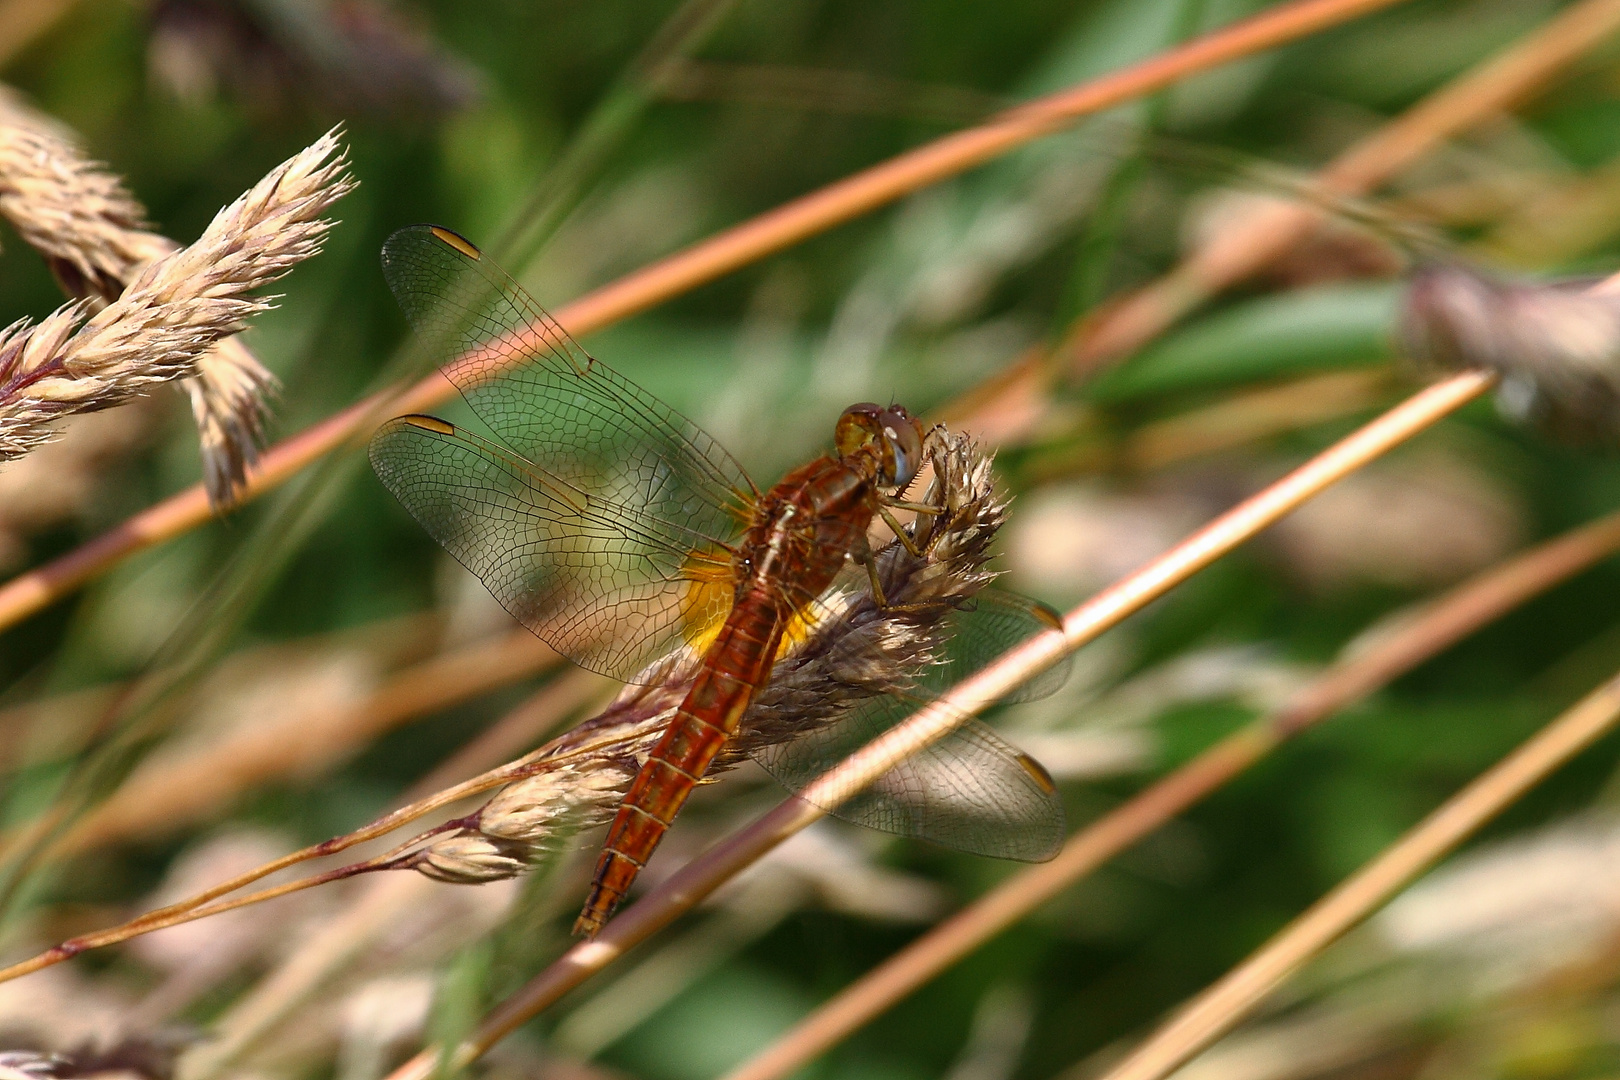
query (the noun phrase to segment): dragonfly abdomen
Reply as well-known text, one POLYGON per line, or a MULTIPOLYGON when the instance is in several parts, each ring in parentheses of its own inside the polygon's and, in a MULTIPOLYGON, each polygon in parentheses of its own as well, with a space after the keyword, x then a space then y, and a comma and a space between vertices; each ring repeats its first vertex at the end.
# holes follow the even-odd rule
POLYGON ((781 639, 791 619, 826 589, 854 547, 862 542, 874 509, 870 468, 823 457, 791 473, 761 500, 758 517, 740 545, 739 562, 749 573, 682 706, 634 780, 613 821, 584 907, 573 928, 576 934, 593 937, 616 908, 711 762, 736 730, 756 691, 768 681, 781 639))
POLYGON ((755 693, 768 679, 786 621, 775 597, 766 592, 748 592, 737 601, 680 708, 634 780, 613 821, 584 907, 574 926, 574 933, 593 938, 619 903, 718 752, 735 731, 755 693))

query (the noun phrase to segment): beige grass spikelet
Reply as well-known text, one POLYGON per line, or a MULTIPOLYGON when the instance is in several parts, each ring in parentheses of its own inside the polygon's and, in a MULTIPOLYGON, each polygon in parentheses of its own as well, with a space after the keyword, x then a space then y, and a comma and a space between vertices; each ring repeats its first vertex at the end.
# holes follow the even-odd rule
MULTIPOLYGON (((16 92, 0 87, 0 212, 46 260, 66 293, 88 301, 92 311, 116 300, 145 266, 176 251, 179 245, 149 228, 144 207, 128 192, 118 177, 84 156, 70 130, 27 104, 16 92)), ((183 380, 199 432, 207 491, 216 506, 228 503, 241 484, 261 442, 268 397, 275 389, 275 379, 240 341, 227 337, 200 354, 183 380)))
POLYGON ((522 844, 469 832, 461 832, 446 836, 423 849, 414 863, 414 868, 426 876, 453 884, 474 884, 511 878, 526 870, 528 851, 522 844))
MULTIPOLYGON (((211 441, 210 491, 222 498, 251 455, 259 423, 258 403, 268 382, 244 348, 229 347, 222 353, 214 346, 245 327, 250 318, 272 306, 267 298, 249 295, 318 251, 330 223, 319 216, 352 187, 335 130, 279 166, 217 215, 194 245, 169 251, 144 265, 110 303, 95 285, 124 250, 108 244, 52 259, 60 274, 93 287, 93 297, 66 306, 36 325, 17 323, 0 333, 0 460, 18 456, 53 437, 53 422, 66 415, 114 406, 159 383, 189 378, 200 383, 193 395, 194 410, 201 418, 206 452, 211 441)), ((25 145, 28 129, 0 126, 0 144, 25 145)))

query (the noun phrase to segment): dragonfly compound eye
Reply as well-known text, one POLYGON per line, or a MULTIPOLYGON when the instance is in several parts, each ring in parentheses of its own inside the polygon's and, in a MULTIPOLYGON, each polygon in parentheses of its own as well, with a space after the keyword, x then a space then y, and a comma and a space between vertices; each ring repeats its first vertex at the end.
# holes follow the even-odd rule
POLYGON ((839 455, 844 458, 869 445, 878 449, 878 481, 886 487, 904 487, 914 478, 922 463, 922 431, 920 425, 900 406, 882 407, 872 403, 861 403, 847 408, 839 419, 835 439, 839 455))
POLYGON ((891 451, 885 458, 892 458, 892 471, 883 478, 888 485, 902 488, 910 484, 921 467, 923 456, 923 434, 919 424, 903 407, 895 405, 879 413, 882 436, 891 451))

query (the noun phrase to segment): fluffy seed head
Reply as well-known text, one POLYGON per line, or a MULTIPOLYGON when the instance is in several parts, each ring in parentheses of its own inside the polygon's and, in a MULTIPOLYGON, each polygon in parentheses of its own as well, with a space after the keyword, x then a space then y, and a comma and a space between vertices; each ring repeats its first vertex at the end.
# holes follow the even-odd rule
POLYGON ((318 216, 352 187, 334 131, 280 166, 218 215, 196 243, 185 249, 146 228, 143 209, 103 167, 86 159, 55 123, 34 112, 13 95, 0 95, 0 212, 46 257, 64 288, 83 302, 62 308, 35 328, 19 323, 7 330, 0 351, 0 459, 17 456, 51 437, 53 421, 68 413, 108 408, 162 381, 185 380, 201 435, 209 494, 217 503, 228 501, 254 457, 262 429, 265 399, 275 380, 240 343, 224 340, 270 304, 247 293, 280 277, 317 250, 329 224, 318 216))
POLYGON ((433 879, 456 884, 476 884, 513 877, 526 868, 527 851, 521 845, 474 833, 463 832, 449 835, 430 844, 419 852, 412 861, 413 868, 433 879))
POLYGON ((1590 281, 1542 283, 1500 281, 1459 265, 1433 264, 1417 271, 1403 299, 1400 330, 1406 355, 1423 366, 1447 371, 1483 367, 1503 377, 1499 400, 1504 411, 1514 418, 1539 422, 1555 434, 1578 441, 1614 442, 1620 435, 1620 295, 1594 290, 1590 281))

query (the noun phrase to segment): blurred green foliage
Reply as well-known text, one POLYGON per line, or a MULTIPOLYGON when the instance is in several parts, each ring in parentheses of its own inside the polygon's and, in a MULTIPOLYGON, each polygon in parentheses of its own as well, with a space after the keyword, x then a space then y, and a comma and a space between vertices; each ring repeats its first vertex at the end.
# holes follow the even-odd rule
MULTIPOLYGON (((1536 0, 1422 0, 1203 76, 814 239, 595 336, 592 350, 707 426, 764 479, 825 446, 830 421, 849 400, 896 398, 921 411, 939 406, 1061 330, 1082 309, 1167 269, 1202 193, 1240 180, 1181 169, 1142 149, 1157 134, 1305 168, 1543 20, 1560 6, 1536 0)), ((866 1079, 947 1076, 990 990, 1014 986, 1027 995, 1032 1027, 1011 1075, 1044 1078, 1133 1033, 1209 981, 1620 661, 1613 565, 1545 595, 1277 755, 873 1023, 815 1068, 814 1076, 866 1079)), ((528 225, 530 198, 673 10, 671 3, 425 2, 407 6, 422 33, 475 77, 477 98, 445 112, 353 110, 296 81, 272 101, 219 90, 185 102, 152 74, 150 13, 122 0, 83 0, 9 63, 4 77, 79 132, 177 239, 193 238, 215 210, 329 126, 343 123, 359 187, 323 255, 287 278, 280 307, 247 338, 283 382, 272 432, 284 438, 375 388, 406 334, 375 256, 392 229, 423 219, 454 227, 496 251, 528 225)), ((703 236, 940 134, 969 119, 918 116, 917 96, 946 86, 993 107, 1115 68, 1255 7, 1242 0, 1021 0, 1001 4, 791 1, 732 4, 696 55, 702 62, 860 73, 886 79, 852 112, 829 77, 791 101, 653 99, 614 142, 555 238, 515 273, 551 306, 703 236)), ((221 650, 306 637, 455 603, 443 556, 365 470, 351 467, 315 502, 309 533, 287 544, 299 490, 263 500, 124 564, 76 596, 0 636, 0 669, 10 704, 135 675, 194 613, 212 619, 209 587, 253 550, 269 569, 221 650)), ((1292 377, 1390 363, 1396 284, 1345 280, 1296 289, 1271 280, 1246 286, 1091 385, 1057 390, 1049 443, 1081 438, 1093 422, 1120 439, 1150 420, 1292 377)), ((714 1077, 918 932, 809 905, 745 945, 604 1051, 602 1061, 649 1080, 714 1077)), ((1310 554, 1265 540, 1233 556, 1129 624, 1114 682, 1199 650, 1249 644, 1280 663, 1322 664, 1376 619, 1446 583, 1310 576, 1310 554)), ((1620 465, 1608 448, 1562 448, 1478 405, 1420 441, 1463 461, 1508 508, 1522 541, 1549 535, 1620 506, 1620 465)), ((314 841, 367 819, 518 699, 510 690, 391 732, 336 771, 255 791, 230 814, 314 841)), ((1620 150, 1620 65, 1612 48, 1412 182, 1535 172, 1548 187, 1611 164, 1620 150)), ((28 536, 24 565, 48 560, 196 479, 200 470, 181 397, 162 394, 149 441, 105 468, 90 502, 28 536)), ((1162 473, 1043 478, 1043 487, 1132 497, 1182 493, 1207 514, 1350 429, 1359 414, 1278 435, 1162 473)), ((462 1023, 553 955, 570 903, 530 900, 516 953, 476 944, 444 966, 443 1031, 462 1023)), ((34 904, 135 904, 208 824, 87 854, 44 885, 34 904)), ((1611 738, 1522 802, 1491 834, 1526 828, 1609 798, 1618 745, 1611 738)), ((1252 705, 1219 694, 1154 715, 1152 775, 1254 716, 1252 705)), ((939 883, 959 903, 1012 871, 1007 867, 896 843, 879 860, 939 883)), ((61 298, 37 255, 8 234, 0 264, 3 319, 44 316, 61 298)), ((55 760, 7 776, 4 813, 13 825, 38 813, 66 766, 55 760)), ((1094 818, 1144 783, 1139 774, 1065 786, 1074 824, 1094 818)), ((1614 268, 1620 222, 1609 222, 1582 251, 1536 265, 1545 275, 1614 268)), ((105 978, 141 982, 135 960, 106 957, 105 978)), ((736 819, 721 805, 694 807, 694 829, 736 819)), ((1022 450, 1007 448, 1007 481, 1023 499, 1022 450)), ((204 1024, 229 1004, 209 997, 187 1018, 204 1024)), ((531 889, 572 889, 574 878, 537 874, 531 889)), ((1076 579, 1047 598, 1073 602, 1091 586, 1076 579)))

